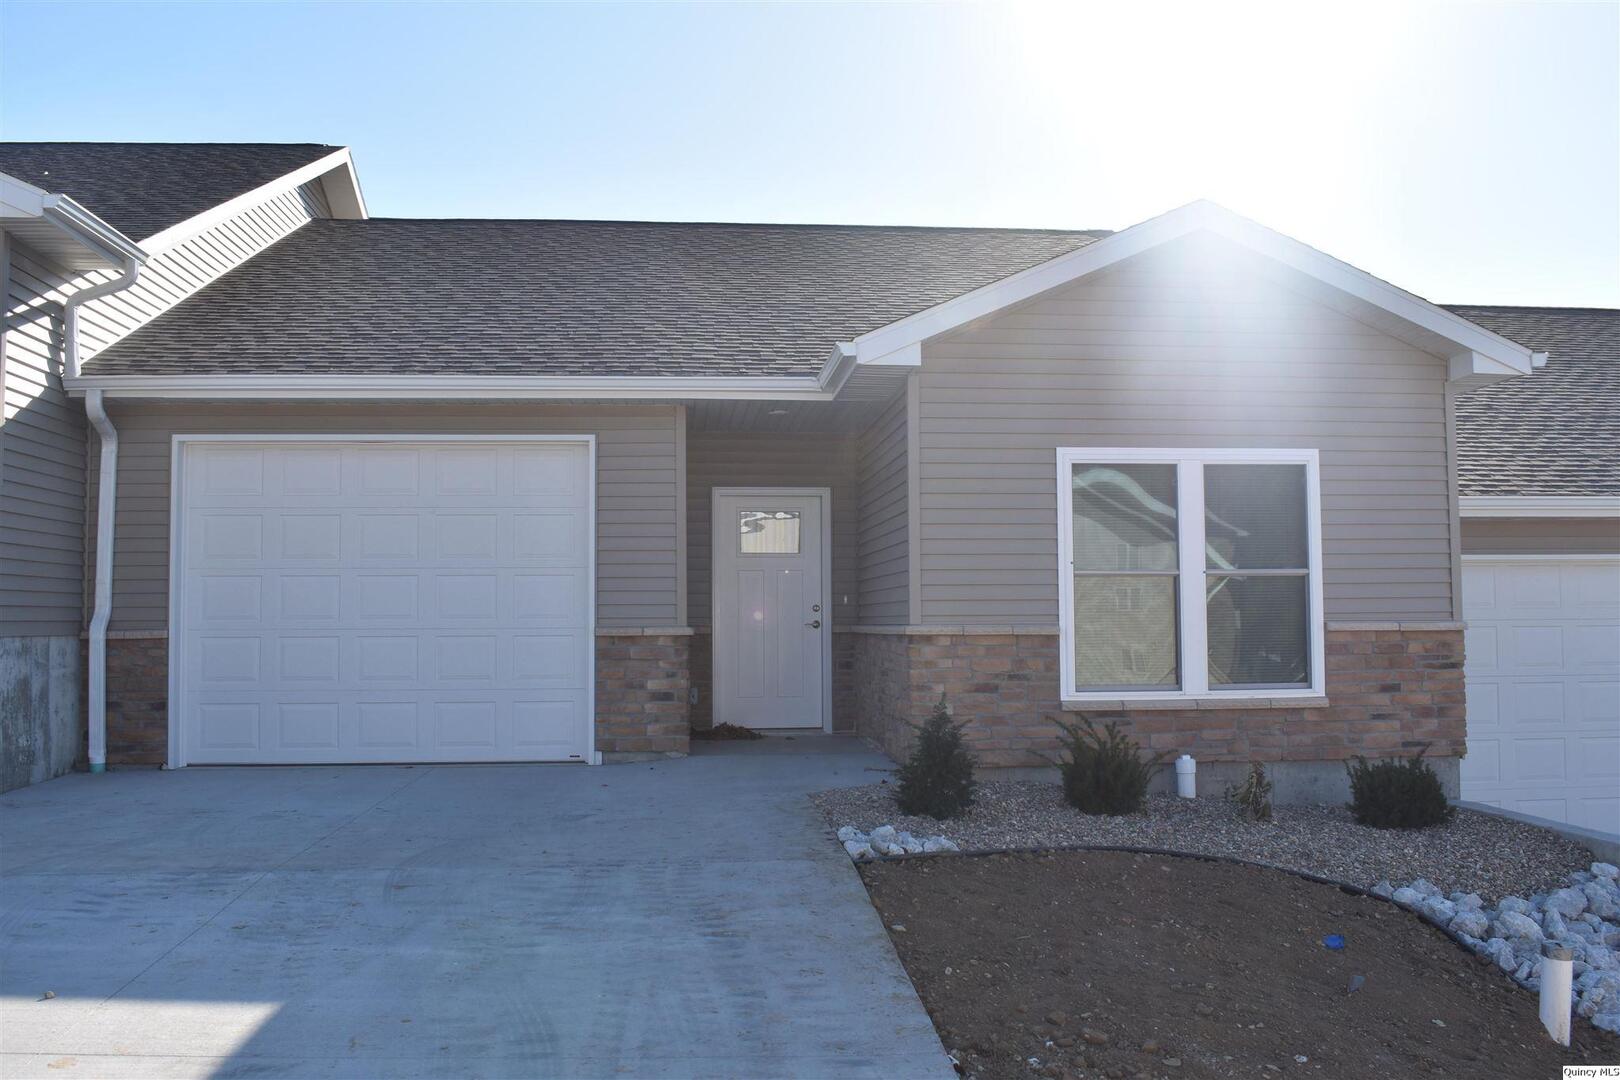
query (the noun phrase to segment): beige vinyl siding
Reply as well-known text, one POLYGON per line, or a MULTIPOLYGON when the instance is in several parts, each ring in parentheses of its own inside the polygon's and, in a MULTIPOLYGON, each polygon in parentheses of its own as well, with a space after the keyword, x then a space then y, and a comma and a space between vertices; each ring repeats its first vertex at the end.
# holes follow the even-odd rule
POLYGON ((1056 450, 1058 446, 1318 448, 1321 460, 1325 609, 1336 620, 1450 620, 1453 584, 1443 361, 1281 286, 1237 250, 1180 242, 925 346, 919 389, 922 619, 926 623, 1057 625, 1056 450))
POLYGON ((859 490, 858 557, 859 623, 872 625, 906 624, 909 607, 909 591, 906 399, 901 392, 857 442, 857 463, 859 490))
POLYGON ((831 489, 831 577, 833 626, 840 627, 854 622, 858 606, 857 553, 857 487, 854 438, 842 435, 689 431, 687 444, 688 612, 693 627, 711 626, 712 494, 713 487, 826 487, 831 489))
MULTIPOLYGON (((597 438, 597 625, 602 628, 675 625, 676 613, 675 407, 589 406, 257 403, 251 404, 148 404, 111 402, 108 410, 121 438, 114 587, 113 630, 159 630, 167 628, 171 460, 172 435, 179 434, 399 434, 594 434, 597 438)), ((95 495, 92 469, 91 504, 93 546, 95 495)))
POLYGON ((61 384, 62 326, 60 297, 72 289, 71 278, 50 266, 23 245, 8 244, 10 271, 4 334, 3 412, 0 416, 0 636, 43 636, 78 635, 80 623, 84 480, 84 422, 82 406, 67 399, 61 384))
MULTIPOLYGON (((5 326, 3 422, 0 426, 0 635, 77 635, 82 628, 83 589, 86 426, 82 404, 66 397, 61 382, 63 355, 62 301, 73 293, 110 278, 110 272, 68 276, 25 247, 13 244, 9 248, 10 278, 5 326)), ((277 196, 150 258, 130 290, 87 303, 81 313, 81 360, 89 358, 315 216, 327 213, 318 181, 277 196)))
POLYGON ((1509 518, 1464 518, 1462 522, 1462 551, 1464 555, 1561 555, 1620 554, 1620 519, 1610 518, 1560 519, 1548 518, 1523 519, 1509 518))

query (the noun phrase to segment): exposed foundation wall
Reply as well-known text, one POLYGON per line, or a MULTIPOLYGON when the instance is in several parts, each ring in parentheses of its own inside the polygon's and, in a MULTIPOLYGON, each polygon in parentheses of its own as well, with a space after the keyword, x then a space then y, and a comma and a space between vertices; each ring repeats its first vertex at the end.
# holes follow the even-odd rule
MULTIPOLYGON (((598 633, 596 640, 596 747, 608 761, 686 754, 688 747, 688 703, 691 635, 681 633, 598 633)), ((110 765, 161 765, 166 761, 168 744, 167 674, 168 642, 164 636, 113 636, 107 644, 108 711, 107 756, 110 765)), ((77 697, 72 703, 74 721, 82 725, 77 697)))
POLYGON ((79 758, 84 731, 80 710, 81 665, 78 636, 31 636, 23 637, 0 637, 0 792, 51 779, 68 772, 79 758))
MULTIPOLYGON (((1462 630, 1457 624, 1389 624, 1327 631, 1327 695, 1304 703, 1234 701, 1189 708, 1150 703, 1103 702, 1086 711, 1100 722, 1115 720, 1150 752, 1190 753, 1201 762, 1336 762, 1355 756, 1409 755, 1426 746, 1434 759, 1457 758, 1465 749, 1462 630)), ((864 633, 855 659, 857 728, 899 759, 908 752, 912 733, 906 723, 923 720, 944 693, 956 719, 966 722, 969 743, 982 767, 1041 767, 1058 746, 1057 720, 1078 720, 1059 700, 1059 639, 1055 633, 910 633, 864 633)))

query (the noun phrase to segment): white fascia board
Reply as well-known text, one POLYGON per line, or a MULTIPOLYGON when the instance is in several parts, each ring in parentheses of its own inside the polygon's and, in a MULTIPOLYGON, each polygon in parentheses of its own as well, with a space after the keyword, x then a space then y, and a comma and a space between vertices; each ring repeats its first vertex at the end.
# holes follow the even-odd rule
POLYGON ((1464 496, 1459 499, 1459 511, 1462 517, 1481 518, 1620 518, 1620 496, 1464 496))
POLYGON ((160 376, 88 376, 65 380, 66 390, 76 397, 94 388, 111 398, 182 399, 478 400, 501 399, 551 400, 616 399, 644 401, 724 399, 745 400, 832 401, 836 392, 821 388, 816 377, 727 378, 719 377, 578 377, 400 375, 346 376, 252 375, 160 376))
POLYGON ((53 193, 8 174, 0 173, 0 220, 41 221, 53 226, 80 246, 106 261, 108 267, 118 267, 129 261, 144 262, 149 255, 141 246, 69 196, 53 193))
POLYGON ((854 345, 848 342, 836 342, 829 357, 817 377, 817 382, 820 387, 836 394, 843 386, 856 367, 857 353, 854 345))
POLYGON ((1463 366, 1462 375, 1496 377, 1529 373, 1536 364, 1536 353, 1440 307, 1317 250, 1204 200, 1179 208, 854 339, 860 363, 904 362, 913 346, 1196 231, 1215 233, 1454 344, 1453 378, 1463 366))
POLYGON ((172 247, 284 192, 293 190, 306 183, 338 171, 353 186, 353 206, 347 208, 350 212, 337 216, 365 218, 367 214, 354 174, 348 148, 340 148, 332 153, 167 228, 146 239, 142 245, 149 251, 155 253, 172 247))

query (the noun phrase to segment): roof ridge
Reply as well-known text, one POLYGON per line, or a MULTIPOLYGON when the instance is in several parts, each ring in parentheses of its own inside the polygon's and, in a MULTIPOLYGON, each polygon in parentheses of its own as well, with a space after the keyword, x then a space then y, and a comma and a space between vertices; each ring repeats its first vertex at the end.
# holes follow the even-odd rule
POLYGON ((769 222, 546 217, 418 217, 384 215, 370 217, 362 221, 341 221, 327 218, 329 224, 416 223, 435 223, 611 225, 636 225, 705 228, 837 229, 894 232, 901 231, 931 233, 951 232, 1036 234, 1058 236, 1090 236, 1099 238, 1112 235, 1113 229, 1071 229, 1007 226, 900 225, 812 222, 769 222))

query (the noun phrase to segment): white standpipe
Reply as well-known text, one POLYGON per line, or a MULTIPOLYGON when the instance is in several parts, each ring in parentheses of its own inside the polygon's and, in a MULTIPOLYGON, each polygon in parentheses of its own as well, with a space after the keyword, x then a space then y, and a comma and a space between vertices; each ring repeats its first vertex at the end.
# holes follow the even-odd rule
POLYGON ((1177 794, 1183 798, 1192 799, 1196 797, 1196 761, 1191 755, 1183 754, 1177 760, 1175 764, 1177 781, 1177 794))
POLYGON ((1572 975, 1573 948, 1553 941, 1546 941, 1541 946, 1542 958, 1540 980, 1540 1019, 1552 1039, 1561 1045, 1569 1046, 1571 1034, 1572 975))

